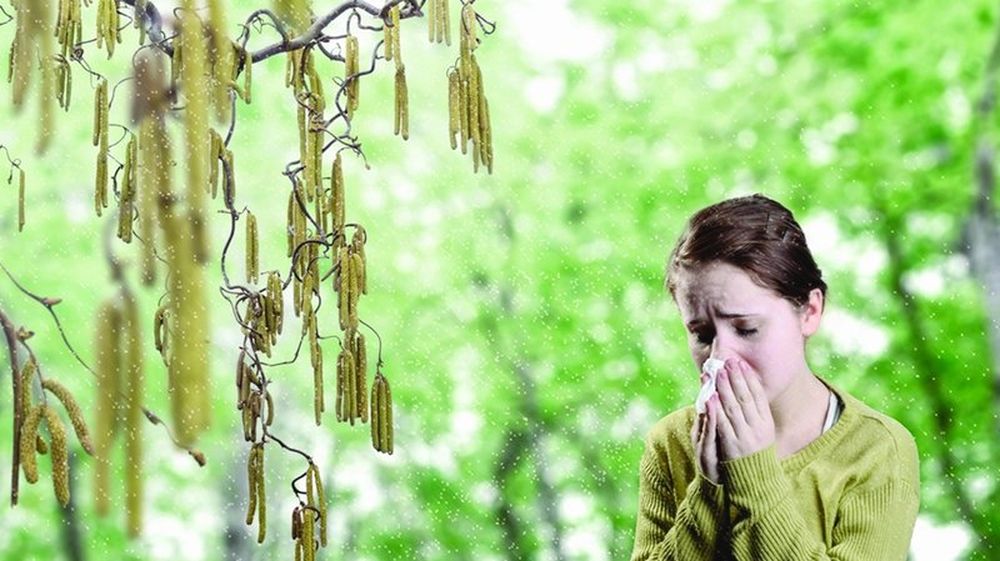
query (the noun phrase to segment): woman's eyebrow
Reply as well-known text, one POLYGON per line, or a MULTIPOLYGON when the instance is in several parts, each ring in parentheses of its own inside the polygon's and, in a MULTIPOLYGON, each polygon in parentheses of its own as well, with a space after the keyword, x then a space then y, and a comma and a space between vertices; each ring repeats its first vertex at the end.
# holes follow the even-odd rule
MULTIPOLYGON (((722 319, 734 319, 750 317, 754 317, 760 315, 755 313, 736 313, 719 311, 715 314, 722 319)), ((700 319, 694 319, 686 323, 686 327, 693 327, 705 323, 700 319)))

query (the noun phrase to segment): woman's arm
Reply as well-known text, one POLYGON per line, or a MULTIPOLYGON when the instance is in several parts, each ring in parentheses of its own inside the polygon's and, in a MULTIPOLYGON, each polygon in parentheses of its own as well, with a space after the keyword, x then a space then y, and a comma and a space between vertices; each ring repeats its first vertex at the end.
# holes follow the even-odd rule
MULTIPOLYGON (((890 477, 876 487, 847 493, 838 504, 830 548, 807 529, 803 516, 793 498, 791 485, 780 466, 775 447, 770 447, 751 455, 722 462, 727 498, 735 509, 731 535, 732 553, 737 561, 827 561, 905 561, 919 506, 919 482, 906 477, 890 477)), ((901 459, 907 462, 916 461, 916 457, 901 459)), ((896 473, 909 473, 904 468, 896 473)))
POLYGON ((679 505, 676 504, 669 466, 661 467, 647 438, 646 447, 640 463, 640 482, 639 505, 634 546, 630 561, 713 561, 717 559, 716 549, 728 523, 722 486, 713 483, 699 473, 688 486, 686 495, 679 505))

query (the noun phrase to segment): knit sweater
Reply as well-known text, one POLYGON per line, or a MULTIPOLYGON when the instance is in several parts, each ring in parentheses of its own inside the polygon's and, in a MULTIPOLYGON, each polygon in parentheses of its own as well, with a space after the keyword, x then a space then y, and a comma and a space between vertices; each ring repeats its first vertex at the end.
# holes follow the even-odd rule
POLYGON ((647 433, 639 473, 640 487, 635 542, 630 561, 822 561, 905 561, 919 506, 919 458, 914 438, 902 424, 871 408, 839 388, 820 378, 844 404, 840 417, 829 430, 797 452, 779 460, 776 445, 737 459, 720 462, 720 486, 701 475, 689 434, 696 415, 692 404, 661 418, 647 433))

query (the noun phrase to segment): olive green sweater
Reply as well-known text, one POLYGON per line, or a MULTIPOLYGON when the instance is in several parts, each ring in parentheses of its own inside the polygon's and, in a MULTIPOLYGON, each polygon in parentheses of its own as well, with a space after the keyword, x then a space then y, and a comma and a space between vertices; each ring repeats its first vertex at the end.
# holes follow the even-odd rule
POLYGON ((906 557, 919 506, 919 460, 914 438, 904 426, 820 378, 840 399, 843 409, 835 425, 799 451, 779 461, 775 445, 742 458, 721 462, 719 486, 701 475, 689 434, 696 415, 691 405, 663 417, 648 431, 640 464, 640 487, 635 542, 630 561, 702 561, 717 560, 762 561, 832 560, 845 561, 903 561, 906 557))

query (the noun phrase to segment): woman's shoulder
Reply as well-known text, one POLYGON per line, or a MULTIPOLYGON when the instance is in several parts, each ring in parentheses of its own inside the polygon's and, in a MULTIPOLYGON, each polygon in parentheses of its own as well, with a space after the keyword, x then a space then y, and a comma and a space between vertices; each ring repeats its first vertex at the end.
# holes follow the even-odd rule
MULTIPOLYGON (((843 423, 838 454, 849 459, 854 455, 844 450, 855 450, 858 455, 854 460, 874 468, 881 467, 885 478, 904 478, 909 484, 917 485, 919 478, 919 457, 915 439, 909 429, 897 420, 885 413, 876 409, 843 389, 832 385, 827 380, 827 384, 837 394, 843 404, 843 411, 837 424, 843 423)), ((879 485, 880 481, 870 481, 870 485, 879 485)))

